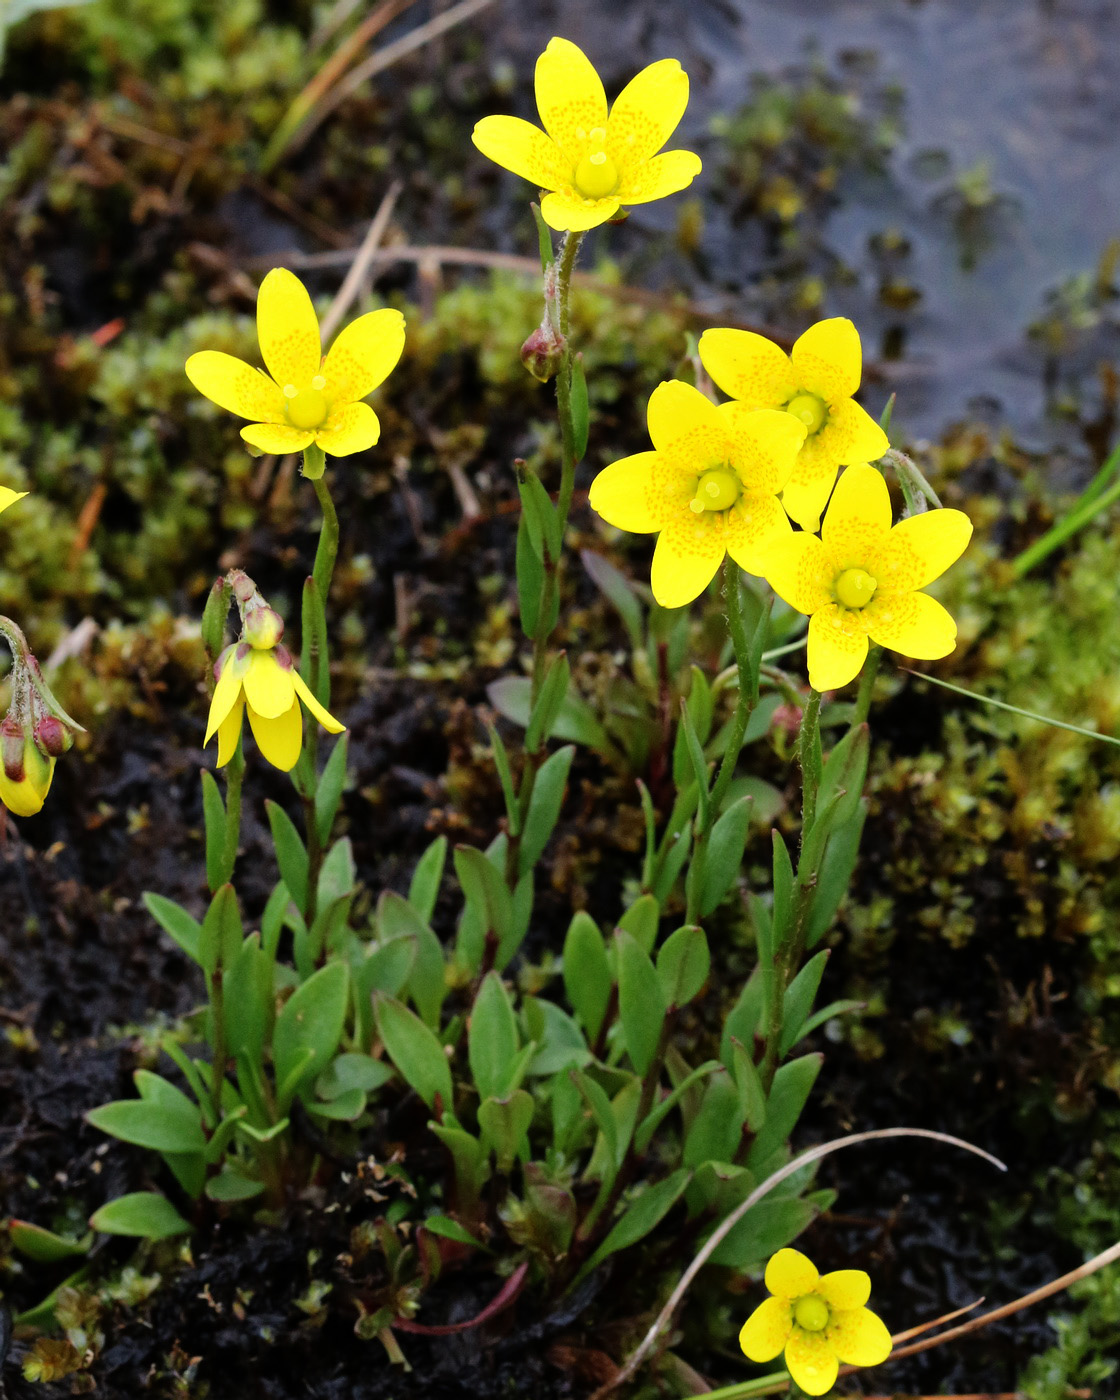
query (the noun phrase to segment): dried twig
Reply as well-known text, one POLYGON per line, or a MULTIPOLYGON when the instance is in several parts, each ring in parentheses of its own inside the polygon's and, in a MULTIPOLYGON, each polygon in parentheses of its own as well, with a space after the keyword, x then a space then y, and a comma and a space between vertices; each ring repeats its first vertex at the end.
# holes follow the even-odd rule
POLYGON ((386 230, 397 200, 403 188, 403 182, 395 179, 384 195, 364 239, 357 252, 343 282, 321 324, 321 334, 324 345, 330 341, 339 325, 356 298, 386 230))

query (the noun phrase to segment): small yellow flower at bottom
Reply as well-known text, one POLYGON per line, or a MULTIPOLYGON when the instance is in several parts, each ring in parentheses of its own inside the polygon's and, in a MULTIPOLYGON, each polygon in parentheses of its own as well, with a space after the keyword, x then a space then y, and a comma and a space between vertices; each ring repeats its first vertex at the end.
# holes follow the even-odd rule
POLYGON ((270 271, 260 286, 257 305, 258 339, 268 374, 224 352, 206 350, 190 355, 184 370, 196 389, 219 406, 253 422, 241 430, 242 439, 261 451, 276 454, 300 452, 314 443, 331 456, 346 456, 372 447, 379 440, 380 423, 372 408, 362 400, 386 378, 400 359, 405 339, 405 319, 395 309, 382 309, 359 317, 340 332, 324 361, 318 319, 306 288, 292 272, 279 268, 270 271))
POLYGON ((890 1335, 881 1320, 865 1306, 870 1295, 870 1277, 861 1270, 840 1270, 821 1276, 810 1260, 798 1251, 787 1247, 771 1257, 765 1272, 765 1283, 772 1296, 758 1306, 741 1329, 739 1339, 744 1354, 752 1361, 769 1362, 784 1351, 786 1366, 797 1385, 810 1396, 824 1396, 835 1383, 840 1363, 862 1366, 877 1366, 889 1357, 892 1347, 890 1335))
POLYGON ((55 758, 41 752, 29 735, 24 741, 17 768, 18 776, 14 778, 8 775, 5 764, 0 763, 0 802, 14 815, 22 817, 34 816, 41 811, 51 786, 55 768, 55 758))
POLYGON ((219 740, 218 767, 226 765, 235 753, 246 709, 256 742, 265 760, 282 771, 291 771, 300 756, 303 733, 300 700, 328 733, 340 733, 345 728, 317 700, 300 677, 285 646, 255 647, 245 640, 226 648, 216 665, 217 683, 210 708, 204 744, 217 732, 219 740))
POLYGON ((809 616, 808 665, 810 684, 818 691, 837 689, 854 679, 863 665, 871 641, 914 659, 938 659, 954 651, 957 625, 942 604, 920 591, 947 570, 961 556, 972 535, 972 524, 962 511, 939 508, 904 520, 893 527, 889 492, 882 474, 870 465, 849 466, 838 481, 824 519, 820 537, 806 533, 792 534, 772 549, 765 575, 775 592, 798 611, 809 616))
POLYGON ((659 532, 651 573, 651 589, 660 607, 683 607, 698 596, 712 579, 727 553, 747 572, 762 575, 770 549, 793 532, 777 496, 790 474, 805 433, 804 426, 788 414, 768 410, 751 411, 733 402, 717 407, 699 391, 679 380, 660 384, 648 402, 648 428, 655 450, 630 456, 603 469, 591 484, 590 505, 604 520, 618 528, 638 533, 659 532))

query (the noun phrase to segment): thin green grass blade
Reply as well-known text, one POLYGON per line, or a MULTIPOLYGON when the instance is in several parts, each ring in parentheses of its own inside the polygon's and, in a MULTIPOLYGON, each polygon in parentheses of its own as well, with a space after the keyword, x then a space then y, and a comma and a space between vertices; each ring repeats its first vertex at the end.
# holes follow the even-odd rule
POLYGON ((1019 716, 1120 747, 1120 738, 1104 734, 1098 731, 1052 718, 979 693, 907 667, 899 668, 918 678, 991 707, 1001 709, 1019 716))

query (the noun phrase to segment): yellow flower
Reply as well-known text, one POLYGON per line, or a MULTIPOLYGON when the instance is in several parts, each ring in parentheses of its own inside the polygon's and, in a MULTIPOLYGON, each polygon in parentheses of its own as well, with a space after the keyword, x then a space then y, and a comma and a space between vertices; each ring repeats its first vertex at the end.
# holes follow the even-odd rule
POLYGON ((698 351, 706 369, 720 389, 751 408, 783 409, 804 423, 808 433, 782 500, 788 512, 803 528, 815 531, 840 466, 877 460, 888 450, 889 442, 881 427, 853 399, 861 380, 861 344, 855 325, 843 317, 818 322, 798 339, 789 356, 765 336, 737 329, 713 329, 702 333, 698 351))
POLYGON ((205 744, 217 730, 219 740, 218 767, 226 765, 236 750, 246 708, 257 745, 267 761, 282 771, 291 771, 299 757, 303 735, 300 700, 328 732, 339 733, 345 728, 316 699, 298 673, 285 646, 255 646, 243 640, 227 648, 217 663, 218 680, 210 707, 205 744))
POLYGON ((739 1333, 740 1346, 750 1361, 762 1362, 773 1360, 784 1350, 786 1366, 797 1385, 810 1396, 824 1395, 833 1387, 840 1362, 860 1366, 875 1366, 886 1360, 891 1351, 891 1337, 881 1320, 865 1306, 870 1294, 870 1277, 861 1270, 840 1270, 821 1276, 808 1258, 792 1248, 783 1248, 768 1261, 764 1282, 772 1295, 756 1308, 739 1333))
POLYGON ((870 640, 915 659, 936 659, 950 654, 956 643, 956 623, 943 606, 920 590, 940 576, 964 552, 973 528, 964 512, 940 508, 904 520, 893 527, 889 492, 881 473, 869 465, 849 466, 838 481, 819 537, 806 533, 793 534, 772 550, 765 576, 775 592, 793 607, 811 618, 808 635, 809 684, 820 691, 838 688, 856 677, 863 664, 870 640))
POLYGON ((643 69, 624 89, 609 112, 601 79, 578 46, 562 38, 553 38, 537 61, 535 73, 536 100, 544 131, 517 117, 487 116, 476 124, 472 139, 479 150, 494 162, 548 191, 540 207, 545 221, 556 231, 583 231, 614 219, 621 206, 650 202, 685 189, 702 169, 699 157, 689 151, 658 152, 676 128, 688 103, 689 80, 676 59, 661 60, 643 69))
POLYGON ((0 802, 16 816, 26 817, 37 814, 43 807, 53 779, 56 759, 42 753, 29 734, 24 741, 19 767, 23 770, 17 780, 9 775, 4 764, 0 763, 0 802))
POLYGON ((804 425, 788 414, 770 410, 752 411, 735 402, 717 406, 696 389, 678 380, 659 384, 648 404, 648 429, 655 448, 611 464, 596 476, 590 491, 590 505, 607 523, 631 532, 659 532, 652 565, 651 584, 655 600, 663 607, 680 607, 692 601, 705 589, 728 553, 746 571, 762 575, 771 547, 793 533, 777 495, 788 479, 805 432, 804 425))
POLYGON ((0 513, 20 499, 24 498, 28 493, 26 492, 16 492, 7 487, 0 486, 0 513))
POLYGON ((267 374, 222 351, 204 351, 191 355, 184 368, 194 387, 219 406, 253 422, 240 431, 244 440, 265 453, 299 453, 313 443, 332 456, 344 456, 368 449, 378 441, 381 426, 372 408, 362 400, 388 376, 400 358, 404 342, 404 319, 397 310, 383 309, 361 316, 340 332, 324 361, 318 320, 305 286, 290 272, 280 267, 269 272, 260 288, 257 305, 258 339, 267 374))

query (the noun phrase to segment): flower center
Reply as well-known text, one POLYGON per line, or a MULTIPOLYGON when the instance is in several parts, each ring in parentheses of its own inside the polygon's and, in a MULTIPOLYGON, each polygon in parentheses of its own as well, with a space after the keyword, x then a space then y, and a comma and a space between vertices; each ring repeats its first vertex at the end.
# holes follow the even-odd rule
POLYGON ((864 570, 857 568, 849 568, 839 575, 834 586, 835 595, 838 601, 846 607, 856 609, 866 606, 871 600, 877 588, 877 581, 864 570))
POLYGON ((322 390, 325 386, 325 379, 318 375, 312 381, 311 386, 299 390, 293 385, 285 385, 283 391, 286 401, 286 412, 290 424, 298 429, 309 430, 320 427, 328 417, 329 406, 322 390))
POLYGON ((816 433, 821 427, 827 416, 827 409, 823 400, 814 394, 802 393, 792 398, 786 406, 786 411, 805 424, 809 435, 816 433))
POLYGON ((794 1320, 799 1327, 808 1332, 819 1332, 827 1326, 830 1318, 830 1310, 825 1300, 818 1295, 810 1294, 797 1300, 794 1306, 794 1320))
POLYGON ((589 134, 592 144, 597 147, 581 159, 574 172, 574 183, 580 194, 589 199, 600 199, 613 193, 619 183, 619 173, 615 164, 601 147, 606 135, 605 129, 597 126, 589 134))
POLYGON ((698 514, 708 511, 720 511, 727 510, 737 502, 741 493, 741 484, 736 474, 729 467, 717 467, 704 472, 698 479, 696 494, 689 504, 692 511, 698 514))

